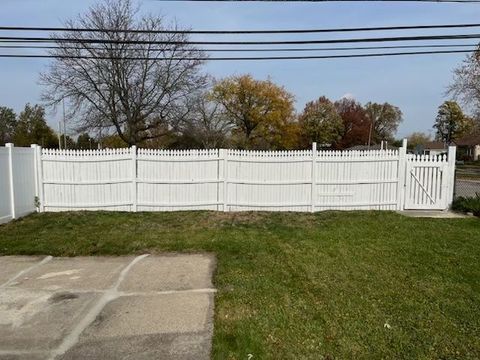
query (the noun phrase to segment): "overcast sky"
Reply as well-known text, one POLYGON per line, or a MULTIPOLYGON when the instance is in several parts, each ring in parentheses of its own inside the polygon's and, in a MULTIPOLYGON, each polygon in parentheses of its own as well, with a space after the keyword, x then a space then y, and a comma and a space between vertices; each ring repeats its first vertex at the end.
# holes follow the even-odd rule
MULTIPOLYGON (((297 109, 301 110, 306 102, 324 95, 334 100, 349 94, 364 104, 368 101, 389 102, 400 107, 404 114, 404 121, 397 136, 403 137, 414 131, 430 132, 438 107, 444 100, 445 89, 451 80, 452 70, 461 62, 465 54, 408 57, 260 62, 211 62, 206 64, 206 70, 216 77, 238 74, 249 73, 260 80, 269 77, 295 95, 297 109)), ((143 11, 157 13, 176 20, 183 26, 195 29, 273 29, 382 26, 479 22, 480 5, 469 4, 405 3, 233 3, 219 3, 165 2, 153 0, 141 1, 143 11)), ((63 21, 87 10, 94 0, 1 0, 0 26, 61 26, 63 21)), ((41 89, 38 83, 38 73, 48 64, 48 60, 0 59, 0 106, 9 106, 18 111, 28 102, 38 103, 41 89)), ((296 35, 262 35, 261 39, 270 40, 305 38, 318 39, 324 38, 395 36, 406 32, 370 33, 363 33, 296 35)), ((426 31, 421 34, 459 33, 463 31, 426 31)), ((480 32, 478 28, 463 30, 465 32, 480 32)), ((49 123, 56 128, 55 121, 52 116, 49 123)), ((0 49, 0 54, 12 51, 0 49)), ((260 38, 251 35, 252 40, 260 38)))

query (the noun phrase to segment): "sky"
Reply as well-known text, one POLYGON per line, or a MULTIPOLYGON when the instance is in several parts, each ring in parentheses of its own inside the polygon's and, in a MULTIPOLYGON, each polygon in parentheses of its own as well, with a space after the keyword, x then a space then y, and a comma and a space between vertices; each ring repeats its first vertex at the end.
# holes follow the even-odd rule
MULTIPOLYGON (((297 110, 301 111, 306 103, 323 95, 335 100, 345 96, 352 96, 360 102, 388 102, 399 107, 404 115, 404 120, 399 129, 397 136, 404 137, 415 131, 433 133, 432 127, 439 105, 447 99, 445 91, 452 78, 452 70, 462 62, 464 54, 397 57, 290 61, 207 62, 204 70, 217 78, 248 73, 259 79, 269 79, 283 86, 295 96, 297 110)), ((183 27, 201 30, 222 30, 365 27, 431 24, 477 23, 480 15, 480 4, 394 3, 356 2, 336 3, 214 2, 166 2, 155 0, 138 1, 142 11, 162 15, 167 19, 174 19, 183 27)), ((97 0, 1 0, 0 17, 0 26, 62 26, 64 21, 85 12, 97 0)), ((38 83, 39 74, 49 63, 49 59, 0 59, 0 106, 9 106, 19 113, 26 103, 40 103, 41 87, 38 83)), ((407 32, 391 31, 387 33, 366 33, 279 35, 258 35, 248 36, 252 40, 310 39, 415 35, 415 31, 407 32)), ((422 35, 463 33, 458 30, 423 30, 422 35)), ((57 128, 58 115, 48 114, 50 126, 57 128)), ((475 27, 462 32, 475 32, 475 27)), ((217 40, 228 40, 223 36, 218 36, 217 40)), ((0 49, 0 53, 7 53, 12 51, 0 49)), ((288 54, 274 53, 278 57, 288 54)), ((17 34, 9 31, 8 36, 17 34)))

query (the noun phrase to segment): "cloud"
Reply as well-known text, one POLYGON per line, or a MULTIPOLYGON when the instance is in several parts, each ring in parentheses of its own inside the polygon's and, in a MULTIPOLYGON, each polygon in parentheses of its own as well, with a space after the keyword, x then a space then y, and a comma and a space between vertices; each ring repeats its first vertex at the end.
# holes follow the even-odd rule
POLYGON ((340 98, 343 99, 353 99, 351 100, 355 99, 355 96, 351 93, 346 93, 340 98))

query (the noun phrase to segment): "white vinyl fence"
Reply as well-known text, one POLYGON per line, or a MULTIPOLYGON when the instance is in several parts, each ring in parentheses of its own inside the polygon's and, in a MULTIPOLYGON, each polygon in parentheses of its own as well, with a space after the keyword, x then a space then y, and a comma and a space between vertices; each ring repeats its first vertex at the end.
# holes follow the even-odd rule
POLYGON ((38 195, 40 211, 99 210, 136 211, 204 210, 232 211, 256 210, 277 211, 366 210, 445 209, 451 204, 453 191, 455 148, 451 147, 448 155, 434 157, 407 155, 405 142, 400 150, 346 151, 317 151, 314 143, 312 150, 292 151, 192 150, 156 150, 131 148, 81 151, 39 149, 35 146, 26 149, 0 148, 0 169, 8 169, 10 158, 13 165, 14 180, 0 179, 2 202, 2 216, 12 217, 8 194, 12 191, 18 197, 18 215, 34 210, 32 200, 38 195), (13 156, 4 155, 13 150, 13 156))
POLYGON ((37 184, 36 145, 29 148, 15 148, 12 144, 8 144, 4 147, 0 147, 0 224, 36 211, 35 203, 36 189, 37 184))

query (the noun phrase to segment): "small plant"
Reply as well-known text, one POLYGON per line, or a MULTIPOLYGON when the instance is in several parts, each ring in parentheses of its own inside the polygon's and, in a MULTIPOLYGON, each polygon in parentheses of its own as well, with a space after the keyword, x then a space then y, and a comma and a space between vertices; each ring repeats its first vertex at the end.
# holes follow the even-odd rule
POLYGON ((38 210, 40 207, 40 201, 38 196, 35 196, 34 199, 34 205, 38 210))
POLYGON ((478 193, 473 197, 460 197, 454 200, 452 204, 452 210, 465 213, 474 213, 472 214, 480 218, 480 193, 478 193))

